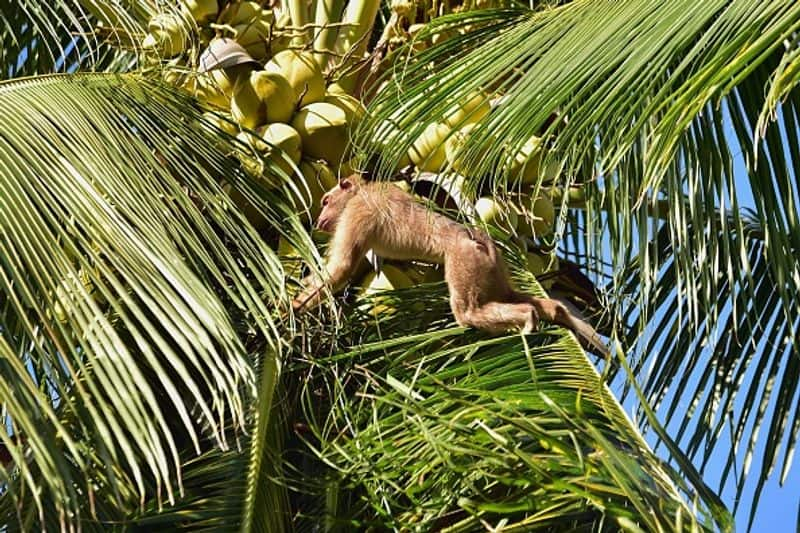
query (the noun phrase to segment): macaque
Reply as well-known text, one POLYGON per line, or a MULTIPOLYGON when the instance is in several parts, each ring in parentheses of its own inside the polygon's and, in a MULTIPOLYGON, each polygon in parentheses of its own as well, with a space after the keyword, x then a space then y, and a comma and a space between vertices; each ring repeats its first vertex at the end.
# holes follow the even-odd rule
POLYGON ((333 233, 326 259, 326 281, 313 274, 303 280, 303 289, 293 301, 295 311, 318 306, 325 284, 335 293, 347 283, 364 254, 370 249, 383 258, 399 260, 417 260, 444 265, 445 277, 449 290, 451 309, 458 324, 496 333, 518 330, 527 333, 536 329, 539 318, 569 328, 603 354, 608 353, 593 328, 573 315, 562 302, 546 298, 538 298, 516 291, 511 284, 504 261, 490 237, 483 230, 468 227, 428 209, 398 187, 387 183, 368 183, 356 174, 343 179, 322 197, 322 210, 317 221, 317 228, 333 233))

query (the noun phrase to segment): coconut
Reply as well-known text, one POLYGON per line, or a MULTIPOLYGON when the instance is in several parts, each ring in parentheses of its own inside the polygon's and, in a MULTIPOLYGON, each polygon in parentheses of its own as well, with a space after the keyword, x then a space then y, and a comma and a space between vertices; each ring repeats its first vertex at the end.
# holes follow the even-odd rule
POLYGON ((229 108, 236 80, 243 75, 247 77, 254 67, 249 64, 241 64, 230 67, 215 69, 207 72, 199 73, 187 79, 183 87, 201 101, 218 107, 229 108))
MULTIPOLYGON (((227 193, 231 200, 250 223, 257 231, 263 231, 269 227, 267 219, 261 215, 257 209, 247 200, 241 192, 240 192, 229 183, 224 183, 222 189, 227 193)), ((259 173, 250 172, 257 177, 261 177, 259 173)))
POLYGON ((334 165, 339 164, 345 151, 348 141, 348 127, 345 111, 335 105, 324 102, 316 102, 301 108, 292 120, 292 126, 296 129, 303 141, 304 152, 312 158, 323 159, 334 165))
POLYGON ((277 253, 284 269, 285 274, 291 277, 297 278, 301 277, 303 266, 303 260, 298 250, 284 237, 280 235, 279 239, 277 253))
POLYGON ((543 274, 547 271, 547 262, 545 257, 538 253, 532 252, 527 254, 527 269, 535 276, 539 276, 543 274))
POLYGON ((248 23, 260 16, 262 11, 260 3, 255 1, 235 1, 228 5, 220 14, 219 19, 220 23, 227 24, 231 26, 235 26, 241 24, 248 23))
POLYGON ((270 155, 270 159, 274 162, 287 174, 292 174, 293 171, 292 166, 286 159, 287 156, 296 166, 299 163, 302 155, 302 142, 301 137, 297 131, 289 125, 281 123, 272 123, 258 130, 261 138, 268 143, 265 152, 271 151, 273 146, 279 148, 285 156, 276 152, 270 155))
POLYGON ((480 197, 475 204, 475 210, 481 220, 487 224, 495 226, 509 233, 513 233, 516 229, 518 224, 518 218, 514 210, 493 198, 487 197, 480 197))
POLYGON ((251 22, 235 26, 234 29, 236 35, 235 41, 244 47, 247 52, 255 59, 263 59, 267 57, 270 50, 269 41, 271 34, 271 19, 260 18, 251 22))
POLYGON ((281 73, 287 79, 294 90, 296 102, 302 107, 312 103, 321 101, 325 95, 325 81, 322 71, 315 61, 312 53, 293 50, 284 50, 276 54, 272 58, 265 66, 265 71, 281 73))
POLYGON ((187 46, 187 40, 188 36, 183 27, 180 18, 173 14, 158 14, 148 21, 148 28, 149 32, 145 37, 141 45, 143 49, 157 53, 160 57, 172 57, 184 51, 187 46))
POLYGON ((539 165, 542 151, 541 149, 542 139, 534 134, 526 142, 514 155, 509 162, 510 167, 509 172, 510 176, 517 181, 523 184, 528 185, 536 183, 539 175, 539 165))
POLYGON ((276 122, 288 123, 294 113, 293 98, 294 94, 291 86, 285 77, 278 73, 262 71, 252 73, 250 77, 250 82, 256 94, 264 104, 267 122, 271 123, 276 122))
POLYGON ((251 82, 252 75, 239 77, 236 82, 231 101, 231 113, 234 119, 242 126, 246 128, 253 129, 267 122, 266 113, 266 108, 263 102, 257 93, 251 82))
POLYGON ((533 216, 532 224, 535 235, 538 236, 549 234, 552 230, 555 220, 555 210, 552 202, 548 197, 540 196, 534 201, 531 207, 531 213, 533 216))
POLYGON ((308 208, 312 220, 316 219, 321 210, 321 198, 327 191, 337 185, 338 181, 335 175, 329 166, 321 162, 304 160, 300 163, 299 168, 304 178, 305 188, 302 184, 298 184, 302 197, 301 199, 308 208))
POLYGON ((391 182, 392 184, 405 192, 410 193, 411 193, 411 187, 410 183, 404 180, 397 180, 399 181, 395 181, 391 182))
POLYGON ((337 106, 345 112, 347 122, 351 128, 355 128, 366 113, 366 110, 362 103, 357 99, 347 94, 337 93, 330 93, 325 96, 323 101, 337 106))
MULTIPOLYGON (((213 124, 217 128, 232 136, 238 136, 239 131, 235 124, 213 112, 204 112, 203 115, 205 122, 213 124)), ((216 135, 217 131, 212 128, 208 128, 210 132, 216 135)), ((207 127, 207 123, 202 125, 207 127)))
POLYGON ((217 0, 181 0, 181 9, 184 14, 192 17, 198 25, 202 25, 215 18, 219 11, 217 0))
POLYGON ((459 153, 465 145, 468 137, 472 134, 477 127, 473 122, 462 127, 445 140, 445 156, 447 161, 454 170, 461 174, 469 174, 468 170, 470 170, 465 164, 466 161, 479 162, 484 156, 489 147, 484 147, 478 155, 471 155, 467 158, 464 153, 459 153))
POLYGON ((329 94, 335 94, 350 95, 338 82, 334 82, 327 86, 326 93, 329 94))
POLYGON ((421 171, 434 172, 438 172, 444 165, 446 160, 445 145, 445 140, 451 130, 447 125, 439 123, 431 123, 425 129, 418 139, 411 146, 408 151, 409 158, 421 171))
MULTIPOLYGON (((402 140, 402 134, 398 127, 389 119, 385 119, 378 124, 379 125, 375 128, 374 133, 371 137, 376 144, 377 151, 382 154, 386 154, 394 151, 393 155, 397 155, 393 148, 402 140)), ((399 169, 412 164, 407 152, 402 154, 400 159, 395 168, 399 169)))
MULTIPOLYGON (((383 264, 379 273, 372 271, 368 273, 360 283, 361 290, 359 292, 363 295, 375 295, 383 291, 400 289, 412 287, 414 283, 410 277, 400 269, 391 265, 383 264)), ((394 308, 385 304, 377 303, 369 310, 370 314, 375 315, 394 312, 394 308)))
POLYGON ((445 113, 443 122, 449 126, 454 127, 460 127, 470 123, 475 123, 488 115, 491 110, 491 106, 488 98, 486 94, 482 92, 477 92, 467 97, 466 102, 454 106, 445 113))

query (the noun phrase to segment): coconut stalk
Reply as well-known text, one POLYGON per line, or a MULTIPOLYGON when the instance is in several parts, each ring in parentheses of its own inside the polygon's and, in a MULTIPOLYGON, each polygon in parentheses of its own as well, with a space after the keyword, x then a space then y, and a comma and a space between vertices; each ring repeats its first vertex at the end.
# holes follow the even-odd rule
POLYGON ((291 41, 292 47, 305 47, 312 39, 311 33, 310 18, 306 0, 289 0, 287 4, 290 18, 292 22, 292 26, 297 29, 297 33, 294 34, 291 41))
POLYGON ((363 68, 369 68, 366 64, 359 67, 358 63, 362 60, 368 45, 370 33, 380 6, 380 0, 363 0, 348 4, 343 19, 344 24, 336 42, 336 52, 343 56, 340 70, 345 74, 337 81, 348 93, 354 94, 358 79, 363 68))
POLYGON ((313 49, 315 61, 324 72, 330 60, 331 53, 335 53, 334 48, 339 30, 335 24, 340 22, 344 5, 344 0, 318 0, 316 8, 315 19, 315 36, 313 49))

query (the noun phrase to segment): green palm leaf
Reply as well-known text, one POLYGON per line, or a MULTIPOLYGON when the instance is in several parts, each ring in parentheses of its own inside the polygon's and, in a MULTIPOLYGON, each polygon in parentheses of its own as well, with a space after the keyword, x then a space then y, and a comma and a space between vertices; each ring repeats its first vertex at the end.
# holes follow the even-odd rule
POLYGON ((247 427, 256 387, 253 365, 266 365, 264 372, 278 373, 281 347, 273 310, 286 304, 281 263, 221 188, 222 179, 232 183, 257 205, 272 224, 311 246, 300 226, 289 187, 268 190, 242 172, 236 160, 224 154, 234 148, 231 138, 202 124, 200 111, 188 100, 136 76, 90 75, 75 77, 50 77, 0 85, 0 107, 8 116, 0 142, 0 218, 2 358, 4 421, 20 442, 1 436, 20 471, 11 478, 6 470, 5 521, 77 520, 90 513, 100 520, 116 520, 150 497, 173 503, 181 494, 182 453, 201 453, 206 447, 230 448, 236 433, 247 427), (263 346, 255 359, 247 354, 253 341, 263 346), (58 102, 58 120, 53 119, 53 103, 58 102))
MULTIPOLYGON (((640 524, 646 530, 667 530, 700 527, 682 498, 698 496, 669 469, 656 460, 584 355, 574 336, 551 327, 536 335, 493 338, 451 325, 445 288, 441 284, 380 294, 378 298, 360 299, 347 308, 342 326, 334 336, 311 330, 319 351, 313 362, 294 364, 306 378, 304 414, 310 436, 305 437, 327 469, 322 469, 316 490, 326 497, 307 518, 318 521, 326 506, 328 527, 416 528, 423 530, 472 531, 501 526, 510 530, 584 530, 640 524)), ((725 509, 695 474, 688 474, 723 529, 731 527, 725 509)), ((531 292, 542 293, 528 278, 521 284, 531 292)))
MULTIPOLYGON (((461 153, 468 190, 499 193, 515 188, 506 160, 534 133, 552 135, 545 158, 560 163, 562 170, 556 182, 539 186, 581 187, 584 198, 579 224, 560 227, 570 232, 564 246, 590 271, 611 274, 607 301, 622 307, 636 283, 637 306, 618 309, 637 309, 639 329, 633 337, 664 370, 656 372, 648 382, 648 397, 659 398, 671 386, 687 350, 716 343, 716 334, 732 332, 742 341, 766 328, 765 338, 788 338, 791 347, 775 351, 762 346, 757 350, 776 372, 786 366, 778 410, 769 419, 770 436, 757 481, 759 488, 781 451, 776 445, 787 431, 793 443, 797 429, 788 420, 796 379, 790 360, 798 355, 796 305, 800 276, 796 259, 799 235, 796 180, 797 31, 800 26, 800 10, 795 2, 738 0, 713 2, 575 2, 534 12, 522 9, 475 12, 436 19, 428 33, 449 29, 465 33, 398 63, 390 82, 371 104, 372 117, 364 126, 358 141, 367 152, 380 151, 379 165, 384 176, 429 123, 478 90, 501 90, 506 96, 469 137, 461 153), (675 330, 675 342, 658 348, 648 341, 648 326, 660 324, 649 298, 665 298, 673 292, 681 326, 675 330), (757 265, 740 211, 738 194, 752 194, 767 260, 757 265), (403 131, 388 148, 371 145, 370 137, 388 119, 403 131), (768 301, 754 291, 771 282, 769 325, 759 326, 761 304, 768 301), (750 187, 735 178, 732 157, 741 151, 750 187), (546 126, 554 110, 568 119, 546 126), (669 250, 655 243, 659 232, 670 243, 669 250), (633 278, 625 268, 637 264, 633 278)), ((701 397, 707 379, 699 383, 689 375, 681 384, 687 394, 674 402, 701 397)), ((751 356, 741 345, 731 344, 725 359, 746 362, 751 356)), ((757 426, 739 426, 736 439, 754 445, 757 426)), ((751 398, 769 399, 769 384, 755 379, 751 398)), ((713 418, 719 407, 708 404, 699 416, 713 418)), ((705 453, 729 455, 729 451, 709 444, 705 453)), ((713 354, 708 364, 720 370, 720 354, 713 354)), ((563 220, 571 200, 562 198, 563 220)), ((786 451, 782 462, 789 465, 793 451, 786 451)), ((719 382, 735 378, 718 375, 719 382)))

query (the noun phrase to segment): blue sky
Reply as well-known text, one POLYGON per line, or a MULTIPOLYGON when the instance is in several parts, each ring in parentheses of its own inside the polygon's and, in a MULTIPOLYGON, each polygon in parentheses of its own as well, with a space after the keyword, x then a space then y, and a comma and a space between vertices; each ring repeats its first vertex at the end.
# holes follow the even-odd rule
MULTIPOLYGON (((780 471, 783 465, 783 452, 786 448, 788 438, 783 438, 778 463, 763 487, 751 531, 760 532, 780 533, 798 530, 798 506, 800 502, 800 470, 796 465, 791 469, 783 487, 779 486, 780 471)), ((747 531, 752 498, 756 488, 758 468, 765 448, 765 437, 769 427, 762 426, 754 453, 748 481, 735 517, 737 531, 747 531)), ((730 447, 730 431, 723 430, 720 448, 705 467, 704 477, 709 487, 717 492, 726 458, 724 454, 730 447)), ((737 199, 742 208, 756 209, 742 154, 734 151, 734 168, 737 199)), ((735 495, 736 476, 730 473, 720 495, 724 503, 733 511, 735 495)), ((676 416, 667 428, 670 435, 675 435, 683 417, 676 416)), ((623 404, 627 412, 633 414, 637 401, 631 394, 623 404)), ((743 386, 758 378, 755 374, 755 365, 751 365, 744 379, 743 386)), ((746 444, 737 449, 737 468, 742 469, 746 444)), ((731 147, 738 147, 730 125, 725 129, 731 147)), ((735 412, 740 412, 745 395, 740 391, 735 404, 735 412)), ((654 432, 649 432, 645 437, 654 446, 657 440, 654 432)), ((658 455, 667 459, 666 450, 663 445, 656 448, 658 455)), ((773 408, 776 398, 773 393, 767 412, 773 408)), ((683 449, 688 441, 688 436, 679 443, 683 449)), ((673 395, 669 394, 662 405, 668 404, 673 395)), ((798 400, 796 391, 793 400, 795 404, 798 400)), ((680 406, 688 410, 689 406, 684 403, 680 406)), ((612 390, 619 391, 619 386, 614 386, 612 390)), ((699 469, 700 463, 696 459, 695 464, 699 469)), ((643 375, 638 382, 643 383, 643 375)), ((663 414, 664 408, 658 413, 663 414)))

